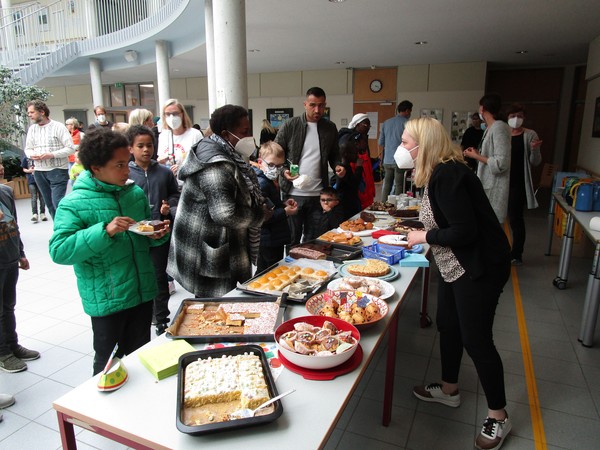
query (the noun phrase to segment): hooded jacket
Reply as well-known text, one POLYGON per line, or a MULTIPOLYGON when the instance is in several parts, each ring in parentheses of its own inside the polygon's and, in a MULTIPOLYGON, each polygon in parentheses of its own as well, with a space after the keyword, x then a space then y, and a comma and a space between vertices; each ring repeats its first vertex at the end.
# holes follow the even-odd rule
POLYGON ((170 169, 152 160, 147 170, 145 170, 133 161, 129 162, 130 173, 129 177, 134 181, 136 185, 142 188, 149 201, 151 209, 152 219, 161 220, 160 208, 163 200, 167 201, 170 207, 169 220, 172 221, 175 216, 180 196, 177 180, 170 169))
POLYGON ((104 183, 94 178, 88 170, 81 173, 73 187, 73 192, 61 200, 54 219, 54 232, 49 244, 50 256, 55 263, 74 266, 79 291, 85 312, 92 317, 106 316, 153 300, 157 292, 154 269, 149 252, 149 247, 160 245, 168 240, 168 234, 158 241, 129 231, 115 234, 111 239, 104 228, 117 216, 127 216, 137 221, 149 219, 151 215, 147 198, 142 189, 133 184, 120 186, 104 183))

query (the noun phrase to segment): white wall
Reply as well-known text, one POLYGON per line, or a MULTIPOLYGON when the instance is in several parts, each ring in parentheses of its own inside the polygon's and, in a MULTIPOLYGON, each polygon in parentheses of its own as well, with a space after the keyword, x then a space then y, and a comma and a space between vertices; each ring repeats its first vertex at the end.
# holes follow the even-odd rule
MULTIPOLYGON (((248 74, 249 107, 253 114, 253 135, 258 137, 267 108, 293 108, 295 116, 304 113, 303 104, 306 90, 313 86, 321 86, 327 94, 327 103, 331 110, 331 119, 340 129, 342 120, 349 122, 353 115, 352 71, 341 69, 335 70, 248 74)), ((486 66, 485 62, 471 63, 409 66, 398 67, 398 86, 397 101, 408 99, 414 103, 413 117, 417 117, 422 108, 444 109, 443 123, 450 131, 451 111, 472 111, 477 109, 478 102, 484 91, 486 66)), ((194 106, 194 122, 198 123, 209 118, 207 81, 205 77, 172 79, 170 84, 171 96, 186 105, 194 106)), ((55 118, 62 118, 61 109, 88 109, 88 124, 94 120, 90 86, 84 86, 57 87, 47 88, 52 93, 48 102, 55 118)))
POLYGON ((596 138, 592 137, 592 128, 594 117, 596 100, 600 95, 600 35, 590 43, 586 75, 587 84, 586 99, 580 141, 577 165, 586 169, 594 173, 600 173, 600 138, 596 138))

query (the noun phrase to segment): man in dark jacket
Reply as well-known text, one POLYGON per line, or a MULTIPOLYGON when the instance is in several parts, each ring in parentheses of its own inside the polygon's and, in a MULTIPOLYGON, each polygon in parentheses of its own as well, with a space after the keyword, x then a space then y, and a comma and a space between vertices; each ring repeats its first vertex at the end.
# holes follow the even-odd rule
POLYGON ((307 91, 304 103, 305 114, 287 120, 278 131, 275 141, 282 146, 285 151, 288 162, 298 166, 298 173, 293 175, 287 168, 280 177, 280 186, 285 199, 293 198, 298 203, 298 215, 288 218, 292 237, 292 245, 300 243, 303 234, 315 234, 310 230, 313 225, 310 219, 314 211, 320 211, 319 196, 320 191, 329 186, 328 164, 340 178, 345 175, 345 170, 340 164, 337 126, 323 117, 326 106, 326 95, 322 88, 314 87, 307 91))

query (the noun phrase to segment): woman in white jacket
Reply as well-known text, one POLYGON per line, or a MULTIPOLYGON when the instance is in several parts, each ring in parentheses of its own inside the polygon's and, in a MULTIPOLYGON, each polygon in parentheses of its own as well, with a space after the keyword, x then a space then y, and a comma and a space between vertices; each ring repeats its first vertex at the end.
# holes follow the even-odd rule
POLYGON ((518 104, 513 104, 508 110, 508 123, 511 128, 511 156, 512 162, 510 172, 510 184, 508 204, 508 216, 512 234, 512 240, 511 261, 513 265, 522 265, 522 256, 526 234, 525 223, 523 215, 525 203, 528 209, 535 209, 538 205, 535 197, 531 173, 531 166, 538 166, 542 160, 540 149, 542 142, 535 131, 523 127, 525 112, 523 106, 518 104))

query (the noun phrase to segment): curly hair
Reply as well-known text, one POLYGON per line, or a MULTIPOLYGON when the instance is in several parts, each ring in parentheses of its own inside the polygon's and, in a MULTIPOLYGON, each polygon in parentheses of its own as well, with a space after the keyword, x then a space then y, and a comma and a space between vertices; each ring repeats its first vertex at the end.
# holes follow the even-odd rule
POLYGON ((143 125, 132 125, 125 134, 130 146, 133 146, 134 141, 137 136, 141 136, 145 135, 150 136, 154 140, 154 135, 153 131, 149 128, 143 125))
POLYGON ((242 119, 248 116, 248 112, 243 106, 232 105, 228 104, 216 109, 212 114, 210 120, 210 127, 213 133, 221 136, 223 131, 230 131, 238 127, 242 119))
POLYGON ((32 100, 27 103, 27 107, 28 109, 31 105, 37 111, 45 113, 45 117, 49 117, 50 115, 50 111, 47 105, 44 101, 40 100, 32 100))
POLYGON ((112 159, 116 150, 123 148, 128 148, 128 140, 124 134, 103 128, 97 128, 92 131, 88 132, 85 137, 81 142, 78 155, 80 161, 86 170, 91 170, 91 166, 96 166, 103 167, 112 159))

